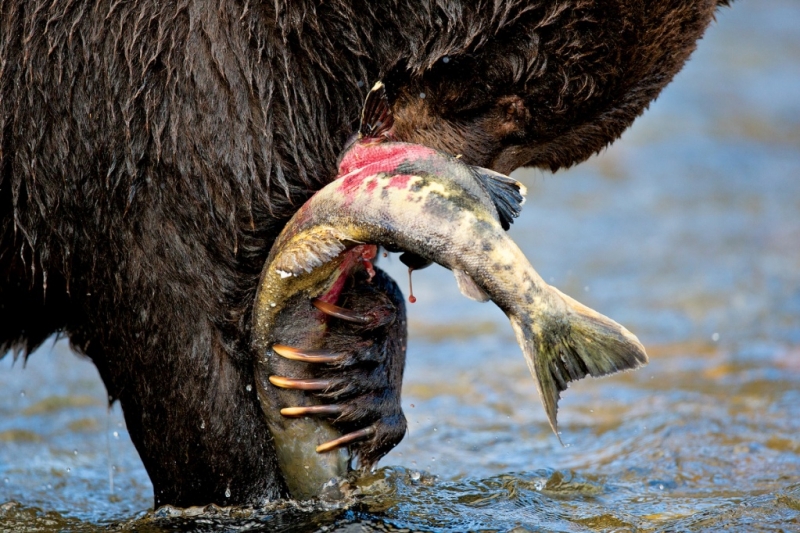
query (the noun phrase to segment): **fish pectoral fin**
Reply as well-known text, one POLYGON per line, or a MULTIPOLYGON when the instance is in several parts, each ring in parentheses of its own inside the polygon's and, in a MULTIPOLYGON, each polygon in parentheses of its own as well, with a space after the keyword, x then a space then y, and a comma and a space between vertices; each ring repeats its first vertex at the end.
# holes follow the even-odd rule
POLYGON ((349 240, 343 233, 329 226, 320 226, 302 233, 302 238, 298 238, 287 243, 272 263, 272 267, 283 277, 307 273, 337 257, 340 253, 347 249, 349 240))
POLYGON ((503 174, 482 167, 472 166, 473 172, 489 195, 497 210, 500 222, 504 230, 508 230, 513 220, 520 214, 527 190, 523 184, 503 174))
POLYGON ((453 273, 461 293, 466 297, 479 302, 487 302, 490 298, 474 281, 466 272, 458 269, 453 269, 453 273))
POLYGON ((565 312, 540 316, 535 324, 524 324, 514 316, 511 320, 529 367, 535 379, 551 427, 557 436, 557 405, 561 392, 567 389, 569 383, 587 376, 600 377, 621 371, 637 369, 647 363, 648 359, 644 348, 637 338, 624 327, 607 317, 583 305, 551 286, 553 296, 562 298, 566 306, 565 312))
POLYGON ((388 100, 384 84, 378 81, 369 92, 366 98, 362 112, 361 121, 359 131, 359 138, 373 138, 390 137, 392 132, 393 124, 393 115, 388 100))

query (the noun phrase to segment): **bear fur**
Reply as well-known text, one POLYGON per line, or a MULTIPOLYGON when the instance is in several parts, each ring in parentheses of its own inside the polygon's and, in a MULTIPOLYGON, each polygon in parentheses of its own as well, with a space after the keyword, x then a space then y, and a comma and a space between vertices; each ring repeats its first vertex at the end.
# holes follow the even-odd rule
MULTIPOLYGON (((373 82, 382 78, 389 89, 398 138, 462 155, 466 161, 507 173, 523 165, 556 170, 582 161, 615 140, 649 104, 685 63, 722 0, 503 0, 492 2, 453 0, 406 0, 402 2, 287 0, 254 3, 247 0, 144 0, 140 1, 0 0, 0 352, 28 353, 56 331, 96 364, 111 400, 120 400, 130 434, 154 484, 156 505, 257 504, 286 494, 255 393, 245 390, 253 381, 250 323, 255 288, 271 243, 297 207, 335 176, 338 153, 356 126, 363 97, 373 82)), ((387 401, 399 405, 399 392, 387 401)))

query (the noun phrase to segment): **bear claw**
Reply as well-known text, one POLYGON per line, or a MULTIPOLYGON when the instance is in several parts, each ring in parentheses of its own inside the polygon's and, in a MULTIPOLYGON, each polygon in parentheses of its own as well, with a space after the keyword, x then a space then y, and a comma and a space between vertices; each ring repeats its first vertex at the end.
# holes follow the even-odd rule
POLYGON ((328 379, 299 379, 276 376, 269 376, 269 382, 280 388, 301 390, 320 391, 328 389, 333 383, 333 381, 328 379))
POLYGON ((317 309, 326 314, 346 321, 362 325, 367 325, 372 321, 370 317, 363 315, 324 301, 319 299, 316 299, 311 302, 317 309))
POLYGON ((368 426, 368 427, 349 433, 331 441, 324 443, 316 447, 316 452, 321 453, 328 452, 347 444, 373 436, 376 432, 375 426, 368 426))
POLYGON ((362 326, 366 329, 374 329, 388 325, 394 322, 396 315, 396 308, 392 305, 376 305, 362 314, 352 310, 341 307, 319 299, 314 299, 312 302, 313 306, 327 315, 362 326))
POLYGON ((339 362, 345 358, 345 354, 338 354, 323 350, 305 350, 284 345, 276 344, 271 347, 275 353, 287 359, 311 363, 320 363, 331 364, 339 362))
POLYGON ((338 415, 342 413, 344 409, 342 405, 332 404, 330 405, 318 405, 302 407, 289 407, 281 409, 280 412, 283 416, 292 417, 299 417, 313 415, 338 415))

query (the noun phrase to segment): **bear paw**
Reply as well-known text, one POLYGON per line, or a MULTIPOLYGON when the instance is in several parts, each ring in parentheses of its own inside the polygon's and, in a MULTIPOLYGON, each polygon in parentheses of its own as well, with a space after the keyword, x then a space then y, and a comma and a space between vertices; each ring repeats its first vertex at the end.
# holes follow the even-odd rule
POLYGON ((362 468, 370 468, 401 441, 406 431, 406 421, 401 408, 400 395, 405 358, 406 336, 405 306, 399 288, 385 273, 376 268, 374 276, 356 275, 340 297, 337 305, 315 300, 310 304, 329 317, 323 348, 309 349, 302 345, 302 337, 295 336, 296 346, 289 342, 273 345, 272 350, 286 360, 303 363, 303 369, 293 365, 294 377, 271 375, 268 380, 277 387, 305 391, 316 399, 313 405, 281 407, 280 412, 285 417, 321 416, 329 418, 332 425, 343 435, 316 447, 320 454, 348 445, 351 455, 357 457, 362 468))

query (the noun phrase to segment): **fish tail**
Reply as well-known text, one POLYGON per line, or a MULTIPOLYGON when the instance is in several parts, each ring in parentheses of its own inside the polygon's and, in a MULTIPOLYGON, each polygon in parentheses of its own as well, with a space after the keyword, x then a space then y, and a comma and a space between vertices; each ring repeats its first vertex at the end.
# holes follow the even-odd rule
POLYGON ((598 377, 643 366, 648 360, 644 347, 635 336, 624 327, 607 317, 585 306, 551 286, 555 297, 562 299, 566 306, 566 312, 551 314, 541 314, 533 320, 524 320, 520 317, 511 317, 511 321, 529 368, 533 375, 551 427, 558 437, 557 410, 561 391, 565 390, 570 382, 589 376, 598 377))

